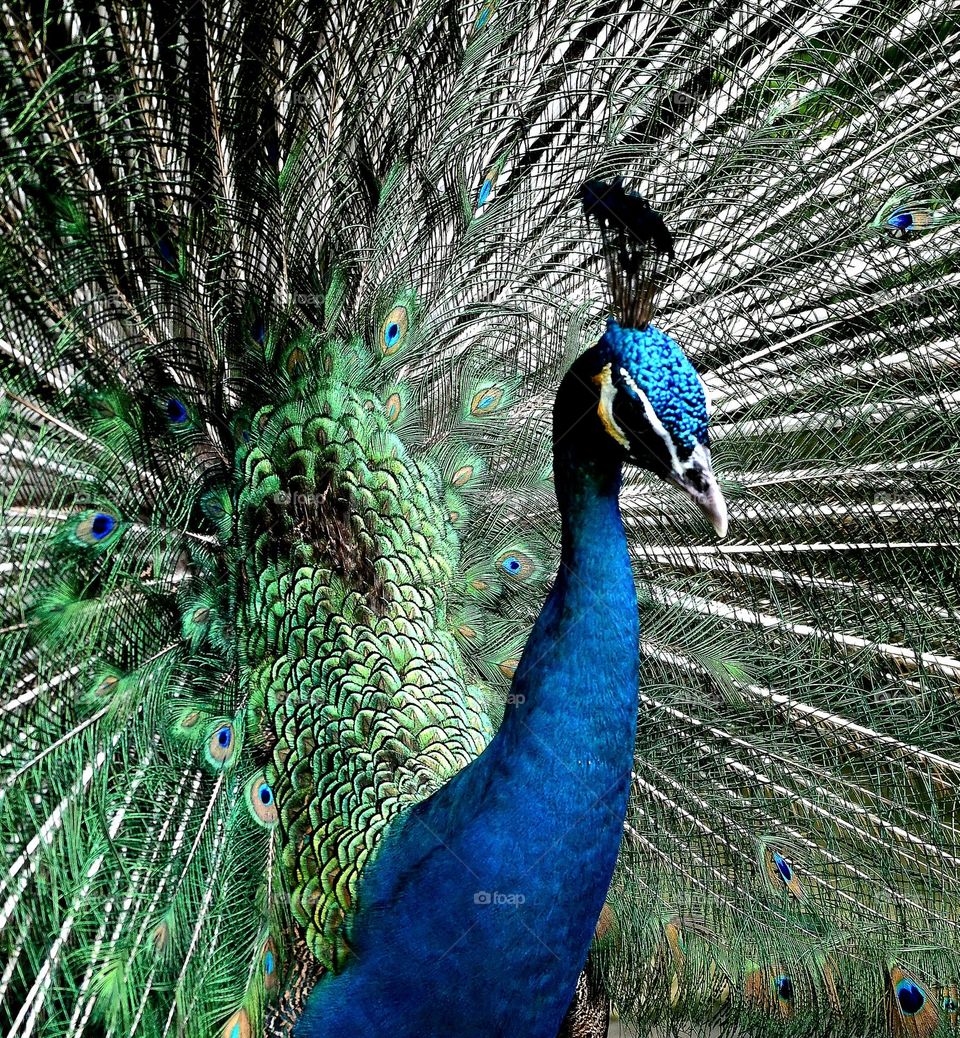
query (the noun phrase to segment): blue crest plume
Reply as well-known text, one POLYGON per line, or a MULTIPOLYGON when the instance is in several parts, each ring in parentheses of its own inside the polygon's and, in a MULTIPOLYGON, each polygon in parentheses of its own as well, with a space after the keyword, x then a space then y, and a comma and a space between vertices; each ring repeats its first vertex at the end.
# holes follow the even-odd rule
POLYGON ((587 181, 581 188, 581 199, 586 216, 596 222, 601 232, 612 302, 624 326, 645 329, 652 316, 653 299, 662 262, 674 258, 673 239, 662 218, 641 195, 624 190, 621 176, 608 183, 598 180, 587 181))

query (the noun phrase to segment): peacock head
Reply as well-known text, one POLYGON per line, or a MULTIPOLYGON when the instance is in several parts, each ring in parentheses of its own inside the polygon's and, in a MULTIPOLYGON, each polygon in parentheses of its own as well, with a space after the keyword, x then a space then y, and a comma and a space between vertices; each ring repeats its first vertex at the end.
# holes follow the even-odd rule
POLYGON ((703 382, 677 343, 650 323, 662 266, 674 259, 673 239, 662 218, 640 195, 625 190, 621 177, 609 182, 590 180, 580 189, 584 212, 600 229, 612 305, 625 326, 610 318, 601 340, 574 363, 558 393, 555 436, 578 441, 587 452, 602 457, 611 450, 620 452, 621 459, 649 470, 683 489, 706 515, 721 538, 727 533, 727 510, 711 465, 708 431, 709 398, 703 382))
POLYGON ((576 442, 589 454, 604 456, 613 452, 622 461, 644 468, 681 488, 701 508, 721 538, 727 531, 727 509, 712 467, 708 434, 709 394, 692 364, 672 338, 650 324, 643 328, 624 328, 610 318, 603 338, 575 362, 562 385, 557 402, 557 435, 576 442))

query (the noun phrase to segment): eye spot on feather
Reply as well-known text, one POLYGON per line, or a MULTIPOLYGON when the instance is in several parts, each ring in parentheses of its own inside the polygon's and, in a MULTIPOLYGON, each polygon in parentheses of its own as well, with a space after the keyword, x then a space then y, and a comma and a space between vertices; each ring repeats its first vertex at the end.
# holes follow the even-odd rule
POLYGON ((116 523, 113 517, 105 513, 98 513, 93 518, 91 522, 90 532, 94 540, 101 541, 111 533, 115 527, 116 523))
POLYGON ((941 1007, 951 1027, 956 1027, 958 1022, 958 1013, 960 1013, 960 1000, 958 1000, 956 986, 952 984, 947 986, 941 997, 941 1007))
POLYGON ((794 996, 794 989, 792 979, 786 975, 781 975, 774 978, 773 983, 773 988, 777 998, 786 1003, 792 1003, 794 996))
POLYGON ((687 951, 681 928, 679 919, 674 918, 664 925, 664 929, 666 940, 672 956, 678 966, 683 966, 686 956, 687 951))
POLYGON ((265 776, 261 774, 253 779, 249 784, 247 798, 247 802, 252 815, 257 822, 266 827, 273 827, 277 822, 279 816, 274 793, 271 785, 265 776))
POLYGON ((895 989, 895 993, 900 1012, 907 1017, 914 1016, 921 1011, 926 1003, 926 995, 923 989, 909 977, 904 977, 897 982, 895 989))
POLYGON ((765 867, 770 880, 775 889, 785 889, 799 900, 803 893, 798 874, 791 862, 776 848, 767 846, 763 854, 765 867))
POLYGON ((163 235, 159 235, 155 240, 155 247, 163 265, 168 268, 176 268, 177 264, 177 254, 175 249, 169 239, 163 235))
MULTIPOLYGON (((480 217, 495 194, 497 183, 501 171, 502 163, 499 159, 488 168, 476 192, 474 203, 474 217, 480 217)), ((496 5, 496 0, 491 0, 480 13, 476 24, 478 28, 485 24, 485 20, 493 11, 496 5)))
POLYGON ((220 722, 213 730, 207 741, 207 758, 217 768, 225 767, 234 757, 236 746, 236 739, 233 724, 220 722))
POLYGON ((118 529, 118 519, 113 515, 106 512, 87 513, 76 522, 73 533, 74 539, 82 545, 95 545, 103 543, 111 537, 118 529))
POLYGON ((462 487, 474 476, 474 469, 472 465, 464 465, 457 469, 453 474, 451 478, 451 483, 456 487, 462 487))
POLYGON ((502 387, 490 386, 482 389, 475 393, 470 403, 470 412, 475 416, 479 416, 496 411, 503 399, 504 393, 502 387))
POLYGON ((886 220, 886 226, 892 229, 901 230, 907 230, 914 224, 915 218, 913 214, 908 211, 901 211, 893 214, 886 220))
POLYGON ((498 668, 503 676, 509 680, 514 678, 519 661, 516 659, 507 659, 498 664, 498 668))
POLYGON ((196 726, 200 719, 200 713, 196 711, 192 711, 184 716, 181 720, 180 724, 182 728, 189 729, 196 726))
POLYGON ((928 992, 913 976, 894 963, 889 970, 890 986, 888 990, 890 1016, 894 1034, 903 1038, 925 1038, 937 1030, 941 1022, 939 999, 931 998, 928 992))
POLYGON ((152 937, 154 949, 157 953, 162 953, 168 941, 169 935, 169 926, 164 922, 162 922, 154 929, 152 937))
POLYGON ((168 419, 173 425, 183 425, 189 420, 189 413, 186 406, 183 401, 177 398, 171 397, 165 402, 165 412, 168 419))
POLYGON ((262 956, 264 986, 266 990, 271 990, 277 987, 276 959, 275 946, 272 939, 268 939, 264 944, 262 956))
POLYGON ((397 392, 390 395, 385 403, 384 408, 388 422, 392 424, 399 418, 402 408, 402 403, 400 395, 397 392))
POLYGON ((912 242, 925 230, 930 230, 942 225, 955 222, 957 215, 953 204, 948 197, 935 192, 932 196, 908 187, 897 191, 879 207, 869 225, 871 229, 883 232, 890 238, 902 242, 912 242))
POLYGON ((595 928, 595 936, 598 940, 603 939, 606 935, 612 931, 616 921, 614 913, 608 902, 605 902, 602 909, 595 928))
POLYGON ((486 25, 496 8, 497 4, 497 0, 488 0, 479 11, 474 24, 474 31, 478 31, 486 25))
POLYGON ((382 353, 386 356, 390 356, 396 353, 402 346, 409 326, 409 318, 406 306, 398 305, 391 310, 383 321, 380 331, 380 344, 382 353))
POLYGON ((792 1018, 794 1011, 794 998, 795 992, 792 978, 776 969, 764 969, 754 968, 744 977, 744 993, 746 1000, 769 1013, 776 1013, 782 1019, 792 1018))
POLYGON ((103 679, 94 691, 94 695, 99 698, 103 698, 112 694, 119 682, 119 678, 113 675, 109 675, 103 679))
POLYGON ((302 376, 306 370, 306 357, 303 351, 299 347, 295 347, 288 355, 285 362, 285 368, 289 376, 296 378, 302 376))
POLYGON ((498 558, 497 565, 510 578, 516 580, 524 580, 530 577, 535 568, 533 561, 527 556, 520 552, 508 552, 498 558))
POLYGON ((252 1031, 249 1017, 245 1009, 240 1009, 232 1016, 227 1021, 222 1032, 222 1038, 251 1038, 252 1031))

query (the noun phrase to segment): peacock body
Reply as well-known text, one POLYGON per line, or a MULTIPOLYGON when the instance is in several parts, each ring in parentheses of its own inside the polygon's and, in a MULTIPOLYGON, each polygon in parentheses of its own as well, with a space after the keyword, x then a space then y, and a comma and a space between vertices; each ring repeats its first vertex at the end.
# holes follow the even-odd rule
POLYGON ((345 8, 232 0, 218 5, 10 5, 3 11, 0 152, 3 175, 0 441, 3 473, 0 777, 0 1019, 7 1035, 306 1035, 338 1021, 374 1030, 398 1010, 397 1033, 430 1034, 448 1012, 478 1033, 548 1034, 562 1016, 596 924, 587 986, 639 1027, 735 1025, 750 1032, 923 1038, 955 1029, 958 1015, 958 544, 956 309, 958 24, 955 4, 796 4, 366 3, 345 8), (674 487, 631 474, 619 498, 642 614, 641 681, 613 702, 590 684, 606 665, 628 678, 635 594, 613 517, 569 511, 567 531, 594 544, 591 636, 543 659, 522 651, 563 551, 550 468, 552 398, 565 370, 602 335, 606 313, 651 302, 641 292, 610 292, 581 215, 580 185, 619 174, 666 215, 677 242, 655 320, 695 360, 713 405, 710 438, 732 521, 722 544, 674 487), (542 689, 584 673, 584 701, 548 710, 553 741, 635 739, 627 813, 613 884, 605 880, 617 849, 595 821, 552 839, 544 816, 578 809, 555 757, 501 752, 542 689), (506 848, 499 823, 476 828, 490 870, 455 886, 476 929, 425 980, 416 967, 458 917, 448 877, 412 868, 418 819, 449 840, 471 813, 495 822, 497 783, 479 788, 487 757, 525 791, 502 806, 528 839, 506 848), (536 892, 567 871, 574 855, 582 878, 556 905, 564 977, 527 1001, 529 967, 540 955, 536 892), (478 905, 480 893, 532 896, 522 903, 478 905), (397 877, 414 876, 409 900, 397 896, 397 877))

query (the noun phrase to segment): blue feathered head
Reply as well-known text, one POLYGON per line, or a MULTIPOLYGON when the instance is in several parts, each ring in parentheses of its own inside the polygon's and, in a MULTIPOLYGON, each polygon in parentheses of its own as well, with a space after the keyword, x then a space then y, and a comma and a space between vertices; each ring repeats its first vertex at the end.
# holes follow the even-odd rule
POLYGON ((608 445, 611 439, 623 452, 624 460, 645 468, 681 487, 704 511, 721 537, 725 535, 727 524, 726 507, 712 469, 708 436, 709 397, 703 382, 677 342, 650 323, 655 285, 661 262, 673 257, 672 239, 660 216, 639 196, 625 192, 618 180, 609 185, 593 180, 582 189, 586 214, 596 219, 602 231, 611 284, 621 322, 609 318, 601 340, 574 364, 562 399, 570 417, 594 410, 608 445))

